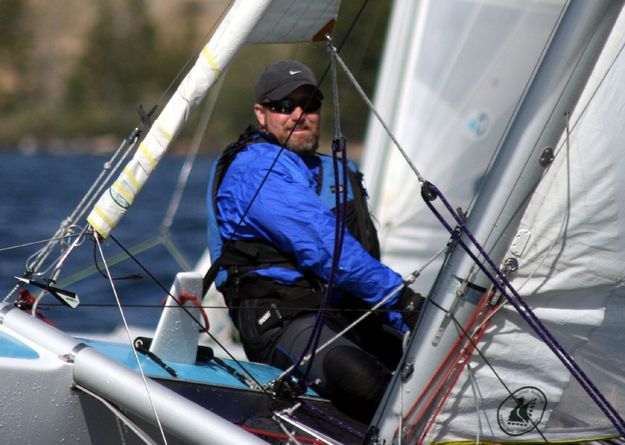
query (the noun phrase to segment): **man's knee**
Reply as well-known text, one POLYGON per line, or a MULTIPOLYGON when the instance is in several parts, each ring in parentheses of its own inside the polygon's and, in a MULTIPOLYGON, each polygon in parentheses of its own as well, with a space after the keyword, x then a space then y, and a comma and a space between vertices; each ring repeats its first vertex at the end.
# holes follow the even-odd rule
POLYGON ((356 347, 348 346, 339 346, 334 348, 326 354, 323 360, 323 371, 325 379, 325 391, 330 399, 341 409, 351 415, 364 421, 368 421, 374 413, 377 406, 383 395, 392 373, 373 356, 356 347))

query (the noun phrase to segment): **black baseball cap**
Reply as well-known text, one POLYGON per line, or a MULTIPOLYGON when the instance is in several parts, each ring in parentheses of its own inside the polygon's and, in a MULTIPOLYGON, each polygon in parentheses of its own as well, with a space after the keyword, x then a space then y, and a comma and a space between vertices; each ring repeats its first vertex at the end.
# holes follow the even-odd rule
MULTIPOLYGON (((263 100, 268 99, 273 101, 283 99, 300 86, 309 85, 315 88, 317 87, 317 82, 313 72, 309 67, 299 61, 291 60, 282 60, 271 64, 266 67, 257 78, 255 90, 257 103, 261 103, 263 100)), ((323 96, 318 89, 317 94, 322 100, 323 96)))

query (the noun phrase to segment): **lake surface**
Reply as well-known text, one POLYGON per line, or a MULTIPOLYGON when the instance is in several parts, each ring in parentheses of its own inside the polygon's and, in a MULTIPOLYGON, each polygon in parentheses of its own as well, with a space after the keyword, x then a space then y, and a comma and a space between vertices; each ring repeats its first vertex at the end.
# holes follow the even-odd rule
MULTIPOLYGON (((50 238, 62 222, 73 210, 99 173, 108 158, 99 156, 42 154, 26 155, 16 152, 0 152, 0 300, 4 299, 17 281, 12 277, 24 274, 27 258, 38 250, 42 245, 5 250, 12 246, 50 238)), ((184 158, 167 157, 163 159, 113 234, 117 240, 127 248, 131 248, 143 242, 156 239, 175 187, 184 158)), ((69 284, 64 288, 79 293, 81 305, 74 310, 60 305, 52 296, 46 296, 40 305, 44 315, 52 320, 59 328, 76 332, 108 332, 120 326, 121 320, 109 282, 98 272, 78 282, 69 284)), ((208 175, 213 159, 200 156, 195 162, 179 209, 174 220, 169 238, 191 264, 196 262, 206 247, 206 191, 208 175)), ((130 259, 111 267, 113 276, 141 274, 144 278, 117 281, 116 286, 121 301, 126 307, 126 317, 135 327, 154 328, 160 314, 160 305, 165 296, 164 291, 130 259)), ((137 255, 138 259, 167 289, 181 267, 162 243, 137 255)), ((72 253, 63 269, 59 282, 94 265, 94 242, 88 239, 72 253)), ((122 252, 111 240, 104 243, 105 255, 111 259, 122 252)), ((27 287, 34 295, 38 289, 27 287)))

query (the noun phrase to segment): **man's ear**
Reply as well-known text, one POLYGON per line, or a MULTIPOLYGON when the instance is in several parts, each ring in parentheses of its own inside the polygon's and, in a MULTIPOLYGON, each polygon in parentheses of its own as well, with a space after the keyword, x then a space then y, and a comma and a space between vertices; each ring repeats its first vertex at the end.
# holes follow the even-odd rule
POLYGON ((258 104, 254 104, 254 111, 257 121, 259 129, 259 130, 264 131, 266 130, 266 118, 265 111, 262 105, 258 104))

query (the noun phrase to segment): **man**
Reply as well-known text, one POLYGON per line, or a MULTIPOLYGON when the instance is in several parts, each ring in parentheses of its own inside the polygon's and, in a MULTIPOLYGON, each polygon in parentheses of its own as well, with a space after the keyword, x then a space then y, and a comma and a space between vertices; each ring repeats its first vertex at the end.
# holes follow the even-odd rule
MULTIPOLYGON (((320 109, 323 98, 311 69, 298 61, 287 60, 269 64, 257 79, 254 111, 258 127, 249 127, 235 143, 228 146, 214 169, 209 186, 209 245, 213 262, 219 258, 222 269, 216 281, 225 298, 249 359, 285 368, 296 362, 309 348, 314 327, 318 321, 316 310, 320 305, 332 266, 336 220, 333 210, 335 184, 331 157, 316 154, 319 142, 320 109)), ((371 416, 382 395, 401 352, 396 340, 416 322, 418 309, 403 317, 400 309, 420 307, 421 298, 406 288, 392 297, 379 315, 370 316, 368 322, 316 355, 307 372, 307 365, 300 370, 317 391, 333 400, 337 406, 364 420, 371 416), (392 337, 389 331, 401 334, 392 337)), ((380 262, 377 236, 366 206, 366 197, 359 174, 351 164, 349 170, 347 221, 349 231, 345 236, 331 301, 332 309, 360 309, 370 307, 403 285, 401 277, 380 262)), ((356 312, 331 311, 326 314, 319 345, 345 327, 356 312)))

